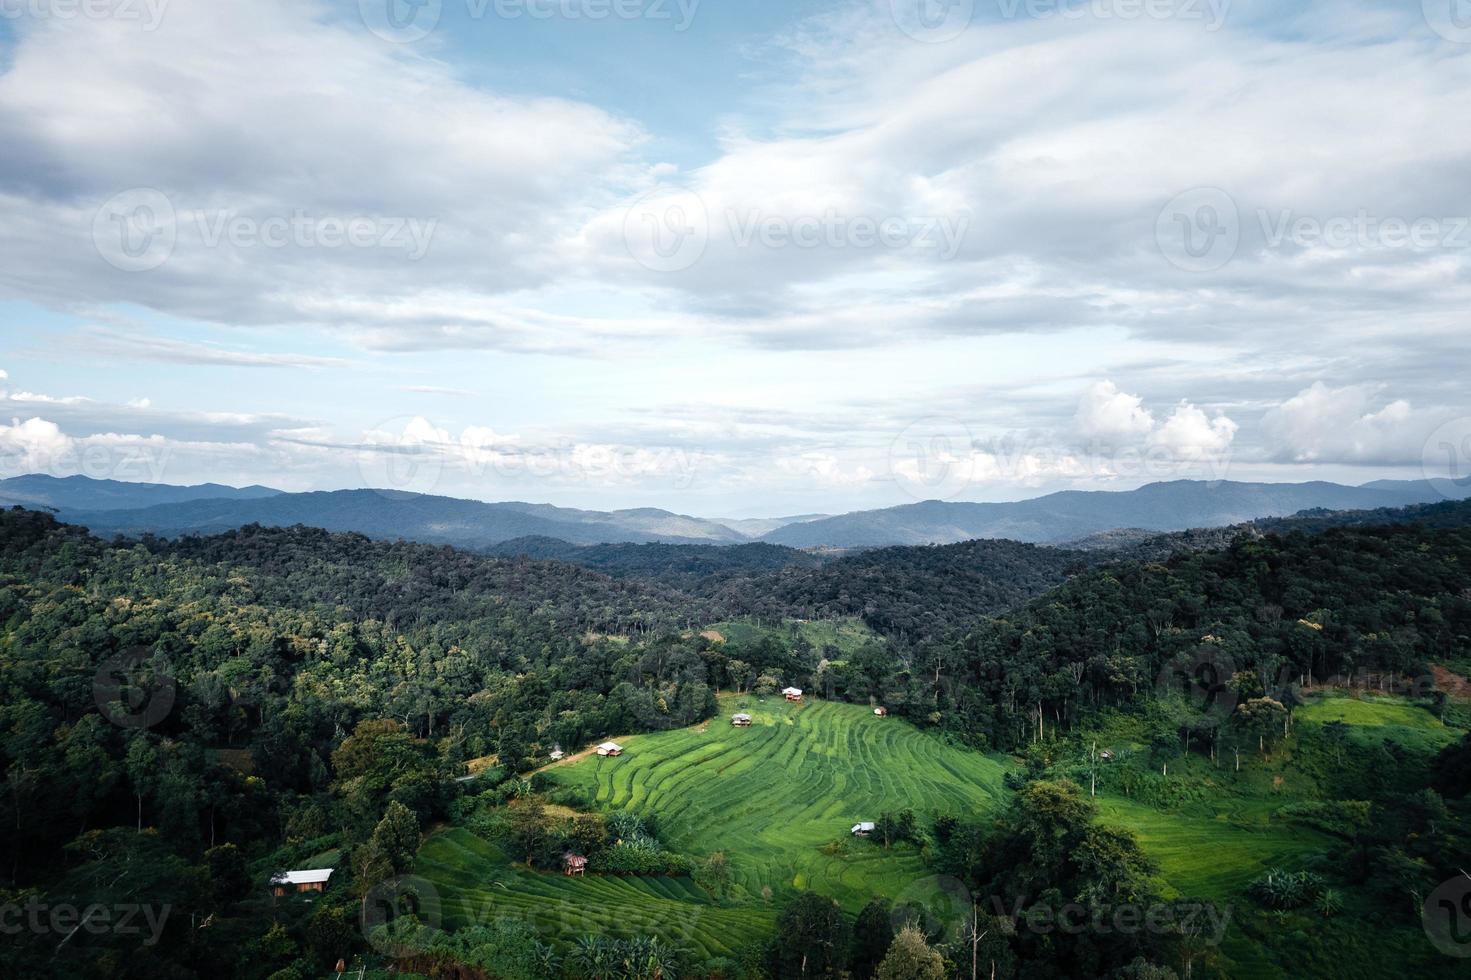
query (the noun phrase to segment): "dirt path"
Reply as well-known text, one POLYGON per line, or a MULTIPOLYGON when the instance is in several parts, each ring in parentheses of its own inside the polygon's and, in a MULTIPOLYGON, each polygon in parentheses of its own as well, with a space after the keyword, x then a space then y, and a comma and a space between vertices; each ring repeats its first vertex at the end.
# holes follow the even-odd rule
POLYGON ((1454 700, 1471 700, 1471 680, 1459 675, 1440 665, 1432 665, 1432 669, 1435 679, 1436 688, 1444 692, 1454 700))

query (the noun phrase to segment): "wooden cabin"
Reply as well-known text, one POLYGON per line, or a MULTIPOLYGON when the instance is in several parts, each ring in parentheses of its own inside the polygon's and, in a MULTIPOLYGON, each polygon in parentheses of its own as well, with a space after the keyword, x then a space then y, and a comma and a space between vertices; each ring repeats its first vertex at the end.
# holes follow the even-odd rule
POLYGON ((603 757, 616 757, 622 754, 623 748, 615 742, 610 741, 598 745, 595 750, 597 755, 603 757))
POLYGON ((801 689, 793 687, 786 687, 781 692, 787 701, 792 702, 802 702, 803 692, 801 689))
POLYGON ((559 761, 565 757, 565 753, 559 749, 554 749, 549 755, 549 759, 554 762, 559 761))
POLYGON ((874 822, 860 822, 852 826, 851 832, 853 836, 860 837, 869 837, 876 829, 874 822))
POLYGON ((580 875, 585 875, 588 860, 585 856, 574 854, 570 852, 564 855, 564 873, 569 876, 580 875))
POLYGON ((747 713, 738 713, 732 716, 731 722, 734 727, 749 727, 752 723, 752 716, 747 713))
POLYGON ((326 868, 324 869, 292 870, 279 873, 272 877, 271 882, 273 893, 277 898, 290 894, 324 892, 326 884, 334 869, 326 868))

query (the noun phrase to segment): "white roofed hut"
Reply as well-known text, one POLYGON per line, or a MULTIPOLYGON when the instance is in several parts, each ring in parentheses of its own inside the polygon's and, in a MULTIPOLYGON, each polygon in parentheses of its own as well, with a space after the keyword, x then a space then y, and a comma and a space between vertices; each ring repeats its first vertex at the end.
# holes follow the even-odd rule
POLYGON ((863 837, 869 837, 875 830, 875 822, 858 822, 851 829, 852 836, 863 837))
POLYGON ((794 687, 788 687, 783 689, 781 693, 788 702, 798 702, 802 701, 803 693, 801 689, 794 687))
POLYGON ((731 721, 732 725, 736 727, 749 727, 752 723, 752 716, 747 713, 737 713, 732 716, 731 721))
POLYGON ((327 882, 335 869, 329 868, 322 869, 291 870, 275 874, 270 880, 275 897, 281 897, 289 893, 323 892, 327 882))
POLYGON ((878 717, 886 717, 888 713, 886 708, 882 706, 878 706, 873 709, 873 714, 878 717))
POLYGON ((598 756, 605 757, 616 757, 622 754, 623 747, 615 742, 610 741, 601 744, 596 747, 595 751, 598 756))

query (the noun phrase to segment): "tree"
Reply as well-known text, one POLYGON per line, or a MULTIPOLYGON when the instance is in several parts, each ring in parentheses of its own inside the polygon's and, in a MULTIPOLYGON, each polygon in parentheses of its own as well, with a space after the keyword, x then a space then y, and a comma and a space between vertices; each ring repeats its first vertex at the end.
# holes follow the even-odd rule
POLYGON ((883 841, 886 849, 894 843, 908 840, 917 842, 918 834, 915 815, 912 809, 905 809, 896 813, 882 812, 876 822, 876 830, 883 841))
POLYGON ((856 920, 850 956, 850 967, 855 980, 871 980, 887 952, 894 936, 891 904, 887 898, 875 897, 864 906, 856 920))
POLYGON ((244 896, 251 885, 244 856, 236 845, 228 843, 207 850, 204 855, 205 865, 208 870, 208 891, 213 910, 222 911, 232 902, 244 896))
POLYGON ((726 671, 731 683, 736 687, 739 693, 744 693, 755 674, 749 664, 739 659, 730 659, 726 665, 726 671))
POLYGON ((776 936, 772 949, 773 974, 778 978, 838 977, 843 970, 848 944, 847 923, 838 905, 832 900, 812 892, 803 891, 783 909, 777 920, 776 936))
POLYGON ((926 942, 923 933, 913 925, 907 925, 895 937, 876 974, 876 980, 945 980, 946 975, 945 962, 940 953, 930 948, 926 942))
POLYGON ((696 876, 700 884, 708 890, 718 899, 723 899, 731 878, 731 873, 727 857, 723 851, 717 851, 710 854, 697 871, 696 876))
POLYGON ((524 854, 528 865, 534 864, 537 856, 549 839, 550 831, 550 823, 546 815, 544 804, 537 798, 533 797, 517 804, 510 809, 510 825, 511 835, 520 853, 524 854))
POLYGON ((410 867, 421 843, 421 835, 417 816, 404 805, 395 801, 388 804, 382 819, 376 826, 370 839, 370 846, 378 848, 389 863, 395 873, 403 872, 410 867))
POLYGON ((139 730, 134 733, 129 740, 125 764, 129 782, 136 801, 136 828, 140 833, 142 829, 143 800, 145 796, 153 791, 160 762, 159 755, 147 732, 139 730))
POLYGON ((1269 697, 1251 698, 1238 706, 1232 716, 1233 722, 1242 732, 1257 739, 1259 751, 1265 752, 1267 741, 1274 738, 1284 730, 1287 714, 1286 708, 1279 702, 1269 697))

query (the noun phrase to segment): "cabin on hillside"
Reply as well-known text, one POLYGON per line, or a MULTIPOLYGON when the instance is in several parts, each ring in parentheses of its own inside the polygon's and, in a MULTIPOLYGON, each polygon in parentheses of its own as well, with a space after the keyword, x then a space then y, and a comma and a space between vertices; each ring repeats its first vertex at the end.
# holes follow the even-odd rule
POLYGON ((737 713, 732 716, 731 722, 734 727, 749 727, 752 723, 752 716, 747 713, 737 713))
POLYGON ((781 692, 787 701, 792 702, 802 702, 803 692, 801 689, 793 687, 786 687, 781 692))
POLYGON ((564 874, 569 876, 580 875, 585 875, 588 859, 584 856, 568 852, 563 856, 564 868, 564 874))
POLYGON ((875 831, 876 827, 875 822, 861 822, 854 824, 851 830, 852 835, 856 837, 869 837, 875 831))
POLYGON ((549 755, 549 759, 554 762, 559 761, 565 757, 565 753, 559 748, 552 751, 549 755))
POLYGON ((888 713, 886 708, 882 706, 878 706, 873 709, 873 714, 878 717, 886 717, 888 713))
POLYGON ((324 891, 326 884, 335 869, 326 868, 322 869, 291 870, 275 874, 270 880, 274 896, 278 898, 283 897, 289 893, 319 893, 324 891))
POLYGON ((616 742, 609 741, 598 745, 595 750, 597 755, 603 757, 616 757, 622 754, 623 748, 616 742))

